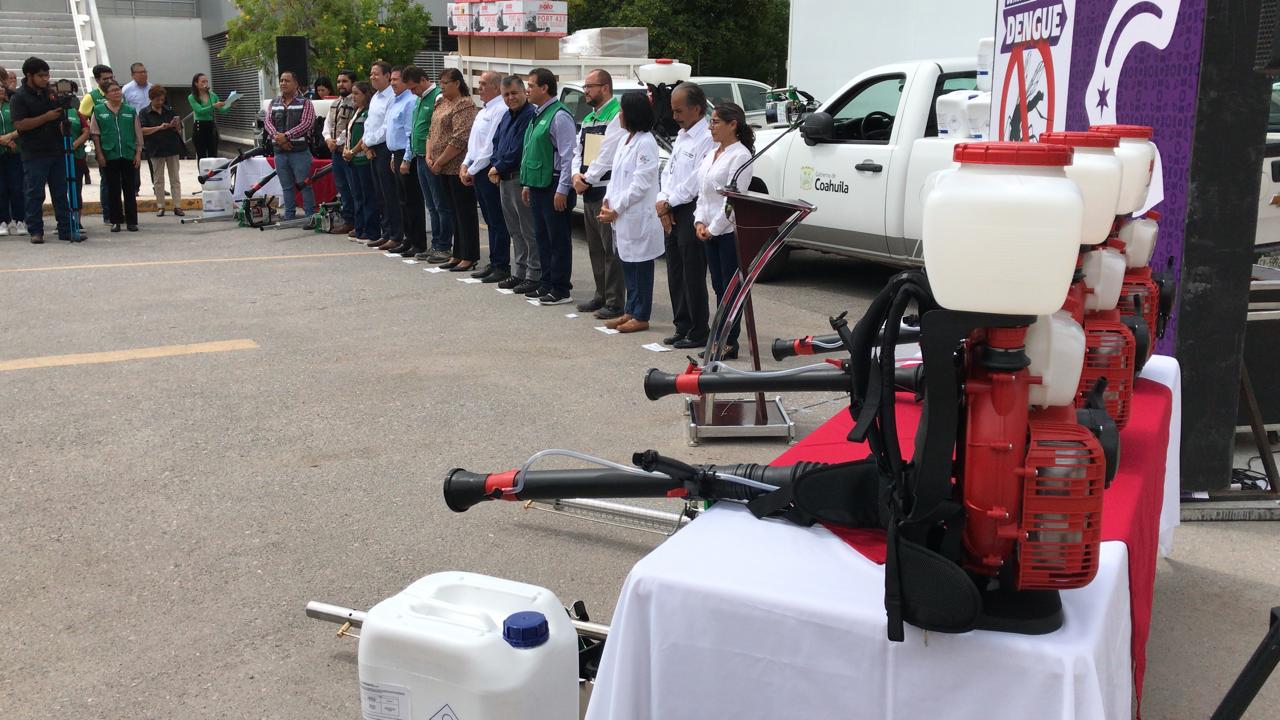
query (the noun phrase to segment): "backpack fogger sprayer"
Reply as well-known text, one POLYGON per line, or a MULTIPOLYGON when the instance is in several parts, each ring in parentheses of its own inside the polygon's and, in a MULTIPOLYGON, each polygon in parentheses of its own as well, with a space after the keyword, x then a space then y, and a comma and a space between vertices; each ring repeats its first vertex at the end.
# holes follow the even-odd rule
MULTIPOLYGON (((1106 245, 1115 221, 1123 160, 1092 179, 1073 170, 1076 144, 964 143, 954 149, 959 166, 931 177, 922 210, 926 273, 909 270, 894 277, 853 327, 841 316, 831 319, 833 336, 775 343, 775 355, 843 352, 842 359, 786 370, 750 373, 715 361, 674 374, 650 370, 643 383, 647 397, 750 391, 847 391, 853 423, 850 442, 866 442, 872 454, 865 460, 838 464, 692 466, 649 452, 634 455, 635 468, 609 463, 609 470, 518 470, 484 476, 454 469, 444 483, 445 500, 457 512, 490 499, 522 500, 576 497, 676 497, 743 502, 759 518, 778 518, 795 523, 883 529, 886 533, 885 602, 890 640, 904 639, 903 623, 952 634, 978 628, 1030 634, 1051 633, 1063 623, 1058 591, 1088 585, 1098 569, 1104 488, 1117 471, 1120 432, 1110 410, 1125 397, 1113 388, 1132 388, 1135 363, 1109 365, 1093 375, 1085 373, 1090 346, 1072 303, 1097 294, 1082 256, 1106 245), (924 406, 911 449, 899 444, 896 394, 905 388, 924 406), (899 368, 895 351, 899 344, 919 340, 920 363, 899 368), (1098 177, 1116 181, 1109 191, 1094 192, 1098 177)), ((1137 357, 1131 334, 1101 354, 1137 357)))

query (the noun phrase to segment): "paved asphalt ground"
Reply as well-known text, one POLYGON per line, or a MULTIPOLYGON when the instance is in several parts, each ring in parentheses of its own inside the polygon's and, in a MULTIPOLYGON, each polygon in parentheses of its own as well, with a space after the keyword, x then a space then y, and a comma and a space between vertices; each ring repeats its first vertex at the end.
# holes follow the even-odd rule
MULTIPOLYGON (((456 516, 440 500, 441 477, 452 466, 485 471, 511 468, 538 449, 564 446, 625 461, 633 450, 653 448, 697 462, 766 461, 784 449, 777 442, 685 444, 678 399, 648 402, 640 387, 645 368, 681 369, 683 355, 641 349, 669 331, 664 275, 659 271, 655 329, 639 336, 601 335, 588 318, 566 319, 573 307, 538 308, 449 274, 433 275, 333 236, 234 229, 226 225, 186 226, 146 216, 141 233, 107 234, 101 224, 83 246, 0 238, 0 598, 6 625, 0 639, 0 718, 357 718, 356 643, 303 616, 304 603, 315 598, 364 609, 431 571, 463 569, 533 582, 587 603, 597 619, 607 621, 627 569, 659 540, 654 536, 490 503, 456 516), (102 363, 6 369, 5 361, 237 340, 244 349, 102 363)), ((1173 558, 1160 563, 1145 709, 1147 718, 1205 718, 1262 636, 1268 608, 1280 603, 1280 561, 1271 524, 1184 525, 1173 558)), ((860 312, 891 271, 851 261, 800 252, 786 281, 758 288, 756 299, 762 339, 823 331, 834 310, 860 312)), ((827 395, 786 396, 803 434, 840 408, 827 395)), ((1261 696, 1250 718, 1280 717, 1279 677, 1261 696)), ((580 297, 590 278, 580 242, 574 258, 580 297)))

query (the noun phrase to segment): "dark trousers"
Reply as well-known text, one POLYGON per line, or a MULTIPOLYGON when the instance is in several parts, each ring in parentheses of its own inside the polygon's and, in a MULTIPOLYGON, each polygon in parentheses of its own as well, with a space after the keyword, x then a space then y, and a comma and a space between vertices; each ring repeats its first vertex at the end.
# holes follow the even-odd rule
POLYGON ((368 240, 380 237, 380 220, 377 203, 377 191, 373 177, 371 164, 367 162, 358 164, 349 164, 348 168, 350 173, 354 212, 354 224, 358 238, 368 240))
POLYGON ((631 262, 621 261, 622 271, 625 280, 626 296, 624 312, 637 320, 648 321, 651 315, 653 296, 653 289, 655 260, 648 260, 640 262, 631 262))
POLYGON ((603 204, 603 196, 598 201, 584 200, 584 229, 595 285, 595 296, 607 306, 613 308, 621 307, 624 299, 624 281, 621 261, 617 255, 612 225, 600 222, 597 218, 603 204))
POLYGON ((464 185, 456 174, 452 173, 441 177, 446 191, 453 216, 453 247, 452 256, 455 260, 475 262, 480 258, 478 215, 475 193, 473 187, 464 185))
POLYGON ((0 224, 6 224, 12 222, 25 222, 25 197, 23 164, 19 154, 10 152, 0 155, 0 224))
MULTIPOLYGON (((704 243, 708 268, 717 300, 717 307, 725 303, 725 292, 729 283, 739 269, 735 236, 732 232, 712 237, 704 243)), ((740 316, 734 323, 727 340, 729 345, 737 345, 740 329, 740 316)))
POLYGON ((120 158, 107 161, 106 177, 108 201, 110 208, 110 220, 112 224, 137 225, 138 221, 136 197, 139 169, 135 168, 131 159, 120 158))
POLYGON ((380 198, 381 221, 382 239, 402 241, 404 236, 403 219, 399 199, 398 181, 390 166, 392 153, 385 144, 374 145, 375 156, 372 161, 374 181, 380 198))
POLYGON ((417 174, 419 185, 422 191, 423 199, 430 222, 431 242, 432 248, 447 253, 451 251, 453 234, 453 218, 450 204, 442 179, 429 169, 424 158, 420 156, 413 159, 414 170, 417 174))
POLYGON ((475 191, 481 212, 488 228, 489 263, 493 267, 510 272, 510 237, 503 212, 499 185, 490 181, 486 169, 480 176, 473 176, 475 191))
POLYGON ((408 173, 399 172, 399 168, 403 161, 405 151, 395 151, 393 155, 393 161, 398 170, 396 174, 398 198, 402 212, 403 234, 403 241, 417 252, 425 252, 427 248, 426 219, 422 193, 417 176, 412 167, 408 173))
POLYGON ((219 143, 219 136, 216 123, 212 121, 195 121, 192 138, 198 160, 208 157, 216 157, 219 143))
POLYGON ((353 198, 351 165, 342 157, 341 148, 332 157, 333 174, 340 201, 340 214, 343 220, 347 225, 354 226, 355 222, 355 204, 353 198))
POLYGON ((572 231, 570 221, 571 213, 576 201, 576 194, 571 191, 564 212, 556 211, 554 207, 555 186, 547 188, 530 188, 531 206, 533 211, 535 235, 540 257, 543 290, 566 296, 570 294, 572 287, 572 231))
POLYGON ((70 235, 70 217, 67 194, 66 158, 61 153, 54 155, 25 158, 23 162, 25 202, 25 222, 30 235, 44 235, 43 206, 47 185, 55 213, 58 236, 62 237, 70 235))
POLYGON ((704 341, 709 334, 708 294, 706 285, 707 261, 702 241, 697 239, 693 217, 696 203, 688 203, 671 209, 674 219, 673 231, 665 238, 668 286, 672 302, 676 335, 683 336, 696 341, 704 341))

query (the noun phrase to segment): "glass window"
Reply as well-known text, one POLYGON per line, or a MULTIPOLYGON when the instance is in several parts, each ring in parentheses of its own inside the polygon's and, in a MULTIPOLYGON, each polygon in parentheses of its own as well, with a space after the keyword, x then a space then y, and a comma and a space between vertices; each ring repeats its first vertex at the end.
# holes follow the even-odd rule
POLYGON ((765 111, 766 97, 767 90, 760 86, 750 84, 740 83, 738 87, 742 100, 742 107, 746 113, 765 111))
POLYGON ((892 75, 874 78, 853 89, 831 112, 835 122, 835 139, 849 141, 888 142, 898 110, 905 81, 905 75, 892 75))
POLYGON ((727 83, 713 83, 699 84, 704 91, 708 100, 712 107, 722 103, 737 103, 733 93, 733 84, 727 83))
POLYGON ((1280 132, 1280 83, 1277 83, 1272 86, 1272 92, 1270 104, 1268 132, 1275 133, 1280 132))
POLYGON ((591 112, 592 108, 587 101, 583 92, 579 90, 571 88, 567 88, 562 91, 561 100, 574 116, 575 123, 580 125, 587 114, 591 112))

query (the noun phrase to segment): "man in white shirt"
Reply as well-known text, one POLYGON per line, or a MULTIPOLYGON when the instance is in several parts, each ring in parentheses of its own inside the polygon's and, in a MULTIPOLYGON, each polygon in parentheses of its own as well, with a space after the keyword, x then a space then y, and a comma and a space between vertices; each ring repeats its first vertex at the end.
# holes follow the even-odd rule
POLYGON ((392 229, 392 243, 385 250, 409 259, 426 250, 425 214, 416 174, 411 174, 409 163, 404 162, 410 138, 413 112, 417 96, 409 90, 405 74, 407 70, 415 79, 426 74, 411 64, 402 68, 393 67, 391 73, 391 88, 396 95, 387 112, 386 131, 386 147, 391 154, 389 167, 396 187, 396 198, 399 208, 400 227, 392 229))
POLYGON ((488 228, 489 265, 471 275, 487 283, 498 283, 510 278, 510 237, 503 212, 499 185, 488 178, 488 170, 491 165, 498 126, 508 109, 501 95, 502 75, 494 71, 487 71, 480 76, 479 95, 483 105, 474 122, 468 139, 468 149, 459 173, 462 184, 474 185, 481 213, 488 228))
POLYGON ((709 317, 707 283, 707 262, 704 248, 696 235, 694 216, 699 187, 698 170, 705 155, 715 146, 706 117, 706 94, 697 84, 685 82, 678 85, 671 96, 672 117, 680 129, 672 149, 671 156, 663 171, 656 209, 667 231, 666 248, 668 285, 673 307, 675 335, 663 339, 663 343, 681 349, 705 346, 709 333, 709 317))
POLYGON ((365 123, 362 141, 366 148, 365 155, 370 159, 382 234, 380 238, 371 238, 366 246, 373 247, 385 245, 394 237, 390 232, 390 226, 401 227, 400 209, 396 177, 390 171, 391 152, 386 145, 388 112, 395 98, 395 93, 390 84, 392 66, 384 61, 376 61, 371 68, 369 81, 375 92, 370 101, 368 116, 365 123))
POLYGON ((596 318, 607 320, 622 316, 625 297, 625 282, 621 262, 614 246, 613 225, 598 220, 610 177, 614 155, 618 146, 628 134, 620 125, 620 100, 614 97, 611 74, 602 69, 595 69, 587 75, 582 94, 593 109, 582 121, 573 162, 575 173, 573 180, 575 189, 584 200, 584 228, 595 285, 595 293, 591 300, 577 305, 578 312, 594 312, 596 318), (588 163, 587 145, 590 140, 594 148, 598 143, 598 154, 588 163))
POLYGON ((132 63, 130 70, 133 79, 122 87, 125 102, 136 110, 140 112, 151 103, 149 94, 152 84, 148 80, 148 73, 143 63, 132 63))
MULTIPOLYGON (((148 80, 148 73, 144 65, 139 62, 134 62, 130 68, 132 79, 121 88, 125 103, 129 105, 140 114, 150 103, 149 93, 153 85, 148 80)), ((134 177, 138 184, 134 188, 135 196, 140 188, 141 178, 141 172, 136 172, 134 177)), ((154 170, 151 166, 151 161, 149 157, 145 160, 154 183, 154 170)))

